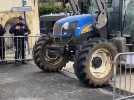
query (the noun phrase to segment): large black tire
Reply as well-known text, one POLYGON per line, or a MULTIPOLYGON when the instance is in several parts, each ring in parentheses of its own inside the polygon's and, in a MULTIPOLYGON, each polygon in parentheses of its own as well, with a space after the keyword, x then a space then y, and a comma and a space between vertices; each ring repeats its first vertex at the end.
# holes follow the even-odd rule
POLYGON ((52 63, 51 63, 46 60, 45 59, 44 53, 47 45, 51 45, 53 43, 53 39, 48 38, 50 37, 44 36, 42 37, 39 38, 39 39, 35 44, 33 48, 33 58, 36 65, 42 70, 46 72, 56 72, 60 71, 64 66, 65 68, 65 66, 67 62, 66 57, 65 58, 62 54, 60 57, 60 61, 58 58, 57 62, 52 61, 52 63))
MULTIPOLYGON (((104 63, 107 64, 109 63, 106 63, 107 62, 111 60, 111 62, 110 62, 111 64, 114 58, 117 53, 117 51, 115 47, 110 43, 105 43, 105 42, 103 43, 91 43, 83 45, 82 46, 80 51, 77 57, 76 56, 76 60, 74 64, 74 69, 75 73, 79 80, 87 86, 99 87, 105 85, 107 85, 111 79, 113 74, 113 70, 114 70, 113 64, 109 67, 107 68, 109 68, 109 72, 105 71, 109 74, 104 75, 104 77, 99 77, 101 78, 95 77, 95 76, 91 70, 91 63, 93 68, 93 58, 94 60, 93 56, 94 52, 95 52, 100 49, 102 48, 106 50, 107 50, 110 55, 110 57, 108 61, 104 59, 103 58, 102 63, 103 65, 103 60, 106 62, 104 63)), ((96 68, 98 67, 94 68, 94 70, 99 70, 96 68)), ((94 65, 97 66, 99 65, 94 65)), ((108 67, 103 67, 106 68, 108 67)), ((99 63, 98 61, 97 63, 99 63)))

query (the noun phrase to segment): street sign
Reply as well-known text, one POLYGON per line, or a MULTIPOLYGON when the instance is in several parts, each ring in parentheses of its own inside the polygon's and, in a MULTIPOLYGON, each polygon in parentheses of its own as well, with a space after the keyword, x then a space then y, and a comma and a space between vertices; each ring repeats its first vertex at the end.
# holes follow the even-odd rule
POLYGON ((16 12, 31 12, 32 11, 32 7, 30 6, 25 6, 23 7, 15 7, 11 8, 11 11, 16 12))

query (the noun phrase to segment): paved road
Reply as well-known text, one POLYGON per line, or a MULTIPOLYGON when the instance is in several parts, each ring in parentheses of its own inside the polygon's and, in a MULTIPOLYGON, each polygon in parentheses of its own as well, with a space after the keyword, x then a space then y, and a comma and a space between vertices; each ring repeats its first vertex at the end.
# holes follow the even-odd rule
POLYGON ((99 89, 87 88, 83 86, 75 79, 68 77, 61 73, 44 73, 39 70, 36 66, 32 64, 27 64, 29 65, 22 65, 18 66, 12 65, 0 65, 0 100, 112 100, 112 95, 108 92, 104 91, 101 89, 99 89))

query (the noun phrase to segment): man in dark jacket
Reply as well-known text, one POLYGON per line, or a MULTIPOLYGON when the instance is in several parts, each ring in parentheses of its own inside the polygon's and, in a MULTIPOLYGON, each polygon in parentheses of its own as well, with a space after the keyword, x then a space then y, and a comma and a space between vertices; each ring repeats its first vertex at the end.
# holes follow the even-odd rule
POLYGON ((19 18, 18 16, 17 23, 11 27, 10 32, 12 34, 14 34, 15 38, 14 37, 14 42, 16 49, 15 54, 15 58, 17 62, 20 58, 23 64, 24 62, 25 64, 25 39, 24 35, 25 37, 25 33, 29 33, 29 29, 28 29, 27 25, 25 25, 22 17, 20 16, 19 18))
POLYGON ((3 37, 6 31, 5 30, 1 24, 0 25, 0 58, 3 62, 5 58, 5 44, 4 37, 3 37))

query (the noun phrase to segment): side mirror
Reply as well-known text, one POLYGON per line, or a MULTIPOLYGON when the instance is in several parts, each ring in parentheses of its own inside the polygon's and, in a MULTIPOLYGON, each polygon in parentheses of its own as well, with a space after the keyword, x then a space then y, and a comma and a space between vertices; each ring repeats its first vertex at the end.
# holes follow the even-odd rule
POLYGON ((99 29, 104 27, 105 26, 106 26, 108 18, 107 20, 107 16, 105 12, 101 12, 98 16, 97 20, 96 27, 97 28, 99 29))

